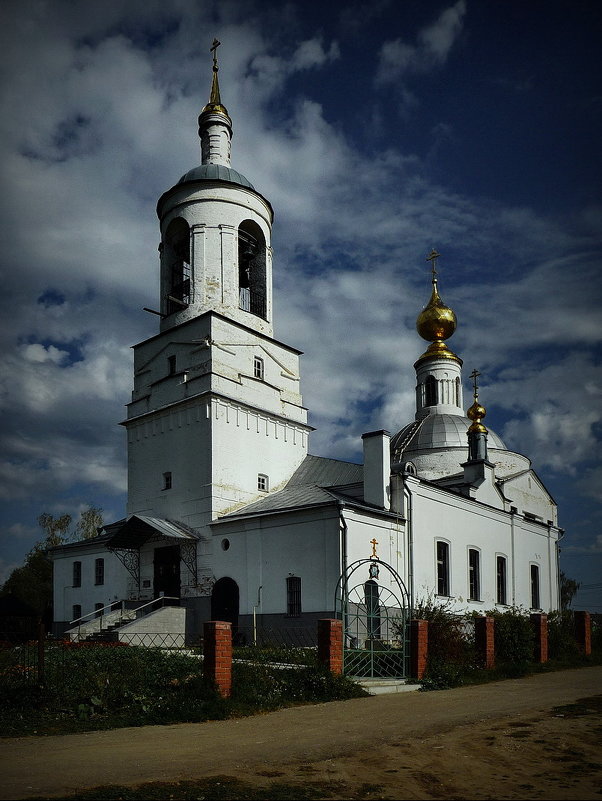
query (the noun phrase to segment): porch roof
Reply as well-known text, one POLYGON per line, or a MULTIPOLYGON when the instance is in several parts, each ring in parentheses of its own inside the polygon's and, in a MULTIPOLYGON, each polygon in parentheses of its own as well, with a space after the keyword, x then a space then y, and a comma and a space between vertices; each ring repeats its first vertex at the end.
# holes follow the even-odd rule
POLYGON ((140 515, 133 515, 122 524, 108 541, 107 546, 112 549, 121 549, 134 550, 139 548, 151 539, 159 537, 178 540, 193 541, 198 540, 198 534, 192 529, 182 523, 171 520, 140 515))

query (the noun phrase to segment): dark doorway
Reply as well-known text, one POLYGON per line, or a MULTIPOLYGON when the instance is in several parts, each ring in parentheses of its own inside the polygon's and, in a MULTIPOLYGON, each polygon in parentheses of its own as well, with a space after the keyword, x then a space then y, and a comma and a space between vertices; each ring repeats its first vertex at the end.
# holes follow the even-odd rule
POLYGON ((180 598, 180 549, 178 545, 155 548, 154 553, 154 593, 155 597, 159 597, 162 593, 166 596, 180 598))
POLYGON ((232 629, 234 635, 238 626, 239 606, 239 589, 237 583, 232 579, 228 577, 223 577, 216 582, 212 590, 211 603, 211 620, 230 622, 232 625, 232 629))

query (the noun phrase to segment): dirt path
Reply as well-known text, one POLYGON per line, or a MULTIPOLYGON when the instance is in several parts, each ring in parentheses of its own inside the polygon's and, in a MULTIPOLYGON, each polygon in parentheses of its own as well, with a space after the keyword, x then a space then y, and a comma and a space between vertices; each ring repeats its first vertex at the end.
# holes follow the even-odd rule
POLYGON ((341 791, 332 798, 347 798, 363 784, 374 788, 365 798, 481 798, 600 799, 602 783, 602 705, 588 701, 589 713, 573 716, 569 710, 561 716, 551 714, 552 708, 602 695, 602 667, 592 667, 439 692, 424 693, 412 692, 288 709, 257 717, 207 723, 122 729, 112 731, 39 738, 17 738, 0 741, 0 799, 21 799, 37 795, 57 795, 99 785, 181 780, 223 775, 265 785, 276 778, 292 781, 340 782, 341 791))

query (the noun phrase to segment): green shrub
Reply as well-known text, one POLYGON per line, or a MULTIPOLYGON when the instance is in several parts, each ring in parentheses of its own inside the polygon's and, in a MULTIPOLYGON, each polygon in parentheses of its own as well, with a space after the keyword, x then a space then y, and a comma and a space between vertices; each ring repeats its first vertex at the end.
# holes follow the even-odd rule
POLYGON ((422 685, 423 689, 444 689, 461 685, 465 679, 476 667, 476 656, 474 646, 466 632, 466 618, 452 611, 452 601, 439 602, 430 595, 416 603, 414 610, 414 618, 428 621, 428 650, 426 674, 422 685))
POLYGON ((574 613, 570 610, 564 610, 562 611, 552 612, 548 614, 548 655, 550 659, 569 661, 576 659, 579 655, 579 650, 576 642, 574 630, 574 613))
POLYGON ((503 612, 496 609, 489 611, 485 614, 494 618, 495 632, 495 663, 505 667, 507 676, 515 676, 524 675, 533 659, 534 645, 534 635, 529 613, 519 607, 512 607, 503 612))

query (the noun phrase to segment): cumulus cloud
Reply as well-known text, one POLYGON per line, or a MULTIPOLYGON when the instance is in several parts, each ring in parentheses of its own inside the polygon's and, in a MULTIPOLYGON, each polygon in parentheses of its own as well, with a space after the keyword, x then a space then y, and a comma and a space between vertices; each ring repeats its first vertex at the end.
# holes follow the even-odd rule
POLYGON ((384 43, 381 49, 376 79, 379 84, 392 83, 407 74, 425 72, 441 66, 447 59, 462 30, 464 16, 466 12, 466 0, 459 0, 454 5, 443 11, 434 23, 424 28, 418 33, 416 43, 411 45, 399 38, 384 43))

